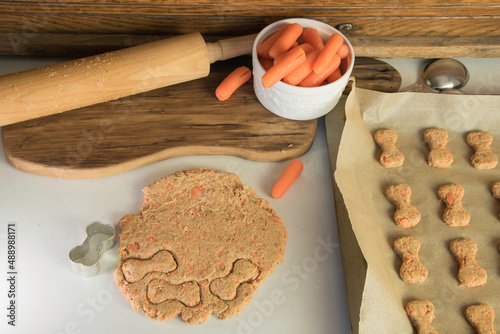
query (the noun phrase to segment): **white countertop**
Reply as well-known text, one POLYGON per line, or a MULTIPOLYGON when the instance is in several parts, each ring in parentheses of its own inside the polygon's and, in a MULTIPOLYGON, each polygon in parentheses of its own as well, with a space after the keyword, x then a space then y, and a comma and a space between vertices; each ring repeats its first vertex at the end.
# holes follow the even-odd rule
MULTIPOLYGON (((253 162, 229 156, 206 156, 175 158, 118 175, 98 179, 78 180, 58 179, 32 175, 13 168, 6 160, 0 146, 0 259, 0 310, 0 333, 7 333, 198 333, 238 334, 263 333, 350 333, 350 329, 336 221, 324 121, 320 118, 316 137, 312 147, 301 159, 304 164, 303 174, 281 199, 271 199, 270 188, 289 162, 253 162), (117 226, 119 219, 126 214, 138 213, 143 198, 141 189, 157 179, 175 171, 200 167, 235 172, 244 183, 255 189, 259 196, 268 200, 286 224, 288 237, 285 260, 254 294, 252 302, 239 315, 223 321, 211 316, 203 325, 188 325, 178 318, 159 322, 147 318, 143 313, 133 310, 114 282, 112 273, 117 265, 116 246, 103 255, 99 275, 89 278, 72 272, 68 255, 71 248, 81 244, 86 237, 85 228, 88 223, 97 220, 117 226), (7 296, 10 289, 7 246, 9 224, 14 224, 16 231, 16 275, 15 298, 7 296), (8 325, 8 307, 11 300, 15 300, 16 312, 15 327, 8 325), (273 295, 282 295, 280 299, 272 298, 273 295)), ((472 77, 463 91, 470 94, 500 94, 500 59, 460 59, 469 69, 472 77)), ((0 57, 0 75, 57 62, 61 59, 14 57, 0 57)), ((386 60, 399 70, 403 78, 402 88, 416 82, 422 66, 421 60, 386 60)))

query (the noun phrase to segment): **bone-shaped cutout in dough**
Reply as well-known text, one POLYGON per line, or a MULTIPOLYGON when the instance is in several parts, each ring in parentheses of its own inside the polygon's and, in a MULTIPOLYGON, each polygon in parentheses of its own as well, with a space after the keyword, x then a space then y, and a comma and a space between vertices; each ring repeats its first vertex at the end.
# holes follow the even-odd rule
POLYGON ((417 331, 418 334, 439 334, 432 324, 432 320, 435 318, 434 311, 434 307, 432 303, 428 300, 415 300, 410 302, 406 305, 405 310, 417 331))
POLYGON ((142 279, 146 274, 153 272, 158 272, 169 273, 177 268, 177 264, 172 254, 169 251, 163 250, 158 252, 153 256, 149 259, 133 259, 135 258, 127 259, 122 265, 122 271, 125 278, 129 283, 133 283, 138 281, 142 279))
POLYGON ((234 299, 236 295, 236 291, 239 285, 245 282, 256 278, 259 274, 258 268, 253 264, 249 261, 244 259, 239 259, 234 262, 232 271, 227 276, 215 279, 210 283, 210 289, 212 293, 218 297, 223 300, 230 300, 234 299))
POLYGON ((428 155, 428 162, 429 166, 438 168, 449 167, 453 162, 453 156, 446 148, 448 141, 448 132, 444 129, 427 129, 424 133, 424 141, 428 144, 430 151, 428 155))
POLYGON ((408 283, 417 283, 425 281, 428 275, 428 271, 419 259, 418 251, 419 251, 421 245, 417 237, 412 236, 407 237, 402 237, 395 240, 394 245, 394 249, 396 253, 400 256, 402 260, 402 264, 400 268, 400 276, 402 280, 408 283))
POLYGON ((461 201, 463 197, 465 192, 462 186, 455 184, 450 184, 442 186, 438 189, 438 195, 439 199, 445 203, 446 207, 443 212, 442 218, 444 222, 450 226, 468 226, 470 221, 470 216, 463 207, 461 201))
POLYGON ((476 305, 472 305, 466 308, 465 313, 466 318, 469 322, 475 329, 477 333, 484 334, 495 334, 494 325, 494 320, 495 314, 493 309, 490 305, 486 304, 480 304, 476 305))
POLYGON ((159 304, 168 300, 173 300, 178 301, 189 307, 193 307, 199 304, 201 300, 201 293, 199 285, 195 282, 188 282, 178 285, 174 285, 162 279, 154 279, 148 284, 147 291, 147 299, 154 304, 159 304))
POLYGON ((396 210, 394 214, 394 220, 396 225, 404 228, 408 228, 417 225, 421 218, 421 215, 415 207, 410 203, 411 189, 409 185, 405 184, 399 184, 397 185, 389 186, 385 192, 386 197, 394 204, 396 210))
POLYGON ((487 283, 487 272, 477 264, 475 257, 478 249, 476 243, 471 239, 458 239, 450 242, 450 250, 457 260, 459 264, 458 279, 460 286, 474 287, 483 285, 487 283))
POLYGON ((397 137, 397 133, 391 129, 381 130, 377 131, 374 135, 375 142, 378 144, 382 151, 381 155, 379 160, 381 165, 386 168, 390 168, 397 167, 403 165, 404 159, 403 153, 398 150, 396 146, 397 137))
POLYGON ((498 163, 498 159, 496 155, 491 151, 490 146, 493 140, 493 136, 489 133, 484 131, 479 131, 475 132, 471 132, 467 135, 466 140, 467 144, 473 148, 475 152, 471 157, 470 161, 473 167, 477 169, 491 169, 495 168, 498 163))

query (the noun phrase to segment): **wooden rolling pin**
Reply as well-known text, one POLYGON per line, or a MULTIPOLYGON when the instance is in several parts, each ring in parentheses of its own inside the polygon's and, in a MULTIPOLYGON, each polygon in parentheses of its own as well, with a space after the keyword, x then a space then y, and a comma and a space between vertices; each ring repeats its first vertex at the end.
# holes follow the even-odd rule
POLYGON ((124 97, 183 82, 208 76, 211 63, 251 53, 252 47, 256 34, 222 40, 214 43, 206 43, 200 33, 192 33, 171 38, 85 58, 6 75, 0 77, 0 126, 2 126, 83 107, 124 97))

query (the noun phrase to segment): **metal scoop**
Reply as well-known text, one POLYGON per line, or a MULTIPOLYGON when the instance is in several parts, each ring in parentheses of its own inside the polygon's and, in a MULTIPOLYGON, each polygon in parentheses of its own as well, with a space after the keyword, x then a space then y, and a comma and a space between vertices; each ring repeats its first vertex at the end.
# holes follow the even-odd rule
POLYGON ((405 92, 426 92, 449 93, 455 93, 464 94, 459 89, 465 86, 469 79, 469 72, 463 64, 456 60, 448 58, 432 60, 424 69, 419 82, 404 89, 405 92))

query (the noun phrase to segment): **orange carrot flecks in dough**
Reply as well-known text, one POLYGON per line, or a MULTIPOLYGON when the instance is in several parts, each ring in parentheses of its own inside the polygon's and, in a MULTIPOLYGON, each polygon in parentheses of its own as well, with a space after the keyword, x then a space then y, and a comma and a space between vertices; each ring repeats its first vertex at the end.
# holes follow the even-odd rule
POLYGON ((457 278, 460 286, 473 287, 484 285, 487 283, 487 272, 477 264, 475 257, 478 250, 477 245, 472 239, 456 239, 450 243, 450 250, 457 260, 459 267, 457 278))
POLYGON ((434 306, 431 301, 425 299, 421 300, 415 300, 411 301, 406 305, 405 310, 413 324, 418 333, 439 334, 432 324, 433 319, 435 318, 434 311, 434 306))
POLYGON ((490 305, 486 304, 476 304, 468 307, 464 312, 467 320, 475 329, 477 333, 481 333, 492 334, 496 333, 494 327, 494 322, 495 314, 494 310, 490 305))
POLYGON ((412 205, 410 201, 411 193, 411 189, 409 185, 405 184, 398 184, 396 185, 392 185, 386 188, 385 193, 386 198, 393 203, 396 209, 393 216, 394 221, 396 225, 405 228, 409 228, 417 225, 421 219, 421 215, 418 211, 415 206, 412 205))
POLYGON ((448 184, 440 187, 437 193, 439 199, 444 203, 446 207, 443 212, 442 219, 444 222, 450 226, 468 226, 471 218, 469 213, 463 208, 462 203, 462 199, 465 193, 464 189, 461 185, 457 184, 448 184))
POLYGON ((403 165, 404 161, 404 156, 402 152, 396 147, 396 142, 398 137, 396 131, 389 129, 382 129, 377 131, 374 135, 374 139, 382 151, 379 160, 381 165, 386 168, 390 168, 399 167, 403 165))
POLYGON ((419 283, 425 281, 428 275, 428 270, 422 263, 419 258, 419 254, 418 254, 421 244, 417 237, 413 236, 406 237, 401 237, 395 240, 394 245, 394 250, 402 258, 402 264, 400 268, 400 277, 404 282, 411 283, 419 283))

